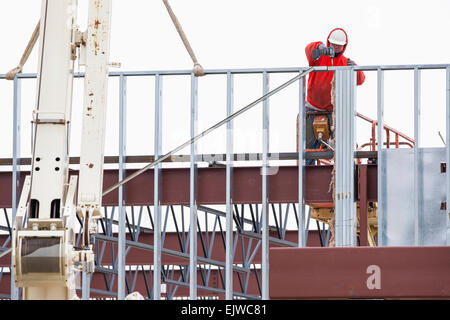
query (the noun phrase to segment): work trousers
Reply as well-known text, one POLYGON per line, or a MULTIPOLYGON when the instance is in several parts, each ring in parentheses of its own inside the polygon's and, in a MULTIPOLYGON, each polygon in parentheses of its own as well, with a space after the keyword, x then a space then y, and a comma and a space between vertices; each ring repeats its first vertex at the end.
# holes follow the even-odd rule
MULTIPOLYGON (((321 144, 316 138, 314 134, 314 130, 313 125, 314 120, 317 115, 312 113, 319 111, 307 106, 305 108, 306 117, 305 122, 306 120, 306 128, 305 133, 306 137, 305 143, 306 145, 306 149, 318 149, 321 144)), ((333 133, 331 132, 332 118, 332 113, 330 109, 330 113, 327 114, 328 121, 328 125, 330 129, 330 138, 333 138, 333 133)), ((316 161, 313 159, 309 159, 304 162, 308 165, 313 165, 316 161)))

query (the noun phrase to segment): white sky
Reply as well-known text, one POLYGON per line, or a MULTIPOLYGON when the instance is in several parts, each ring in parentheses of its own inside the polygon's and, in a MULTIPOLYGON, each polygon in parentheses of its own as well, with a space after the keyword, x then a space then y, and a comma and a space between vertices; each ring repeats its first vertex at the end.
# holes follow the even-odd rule
MULTIPOLYGON (((349 35, 349 43, 345 55, 360 65, 427 64, 450 63, 450 46, 446 34, 450 29, 450 0, 412 1, 342 1, 252 0, 170 0, 171 4, 200 62, 206 69, 290 67, 307 67, 304 48, 311 41, 324 41, 332 28, 343 27, 349 35)), ((184 70, 192 68, 192 63, 179 38, 162 2, 158 0, 113 0, 111 60, 121 62, 122 68, 111 70, 184 70)), ((41 0, 0 0, 0 26, 2 42, 0 73, 5 73, 17 65, 40 14, 41 0)), ((129 79, 128 106, 128 154, 152 154, 153 102, 153 80, 148 78, 144 88, 142 79, 129 79), (147 109, 143 110, 142 101, 149 101, 147 109)), ((445 73, 441 71, 424 71, 422 78, 422 145, 427 146, 443 146, 437 131, 445 135, 445 73)), ((164 153, 189 139, 189 80, 164 80, 164 153)), ((385 77, 385 123, 413 137, 413 72, 388 72, 385 77)), ((293 87, 271 101, 271 148, 281 151, 294 151, 296 103, 289 98, 294 96, 297 90, 293 87)), ((200 78, 199 132, 225 117, 225 78, 211 76, 200 78)), ((1 79, 0 84, 0 131, 3 137, 0 149, 0 157, 10 157, 12 152, 11 134, 12 84, 1 79)), ((30 144, 29 123, 35 97, 35 83, 27 79, 22 85, 22 156, 29 156, 30 144)), ((376 74, 367 72, 365 84, 358 89, 358 111, 376 119, 376 74)), ((261 95, 261 77, 250 77, 241 80, 236 78, 235 109, 241 108, 261 95)), ((108 126, 110 142, 106 147, 106 155, 114 154, 117 150, 117 131, 111 130, 117 123, 114 114, 117 110, 117 80, 110 83, 111 97, 109 107, 111 111, 108 118, 112 126, 108 126)), ((79 125, 78 115, 82 99, 82 82, 75 89, 73 112, 72 150, 77 154, 79 125)), ((253 130, 254 122, 260 127, 261 113, 259 106, 235 125, 236 130, 253 130)), ((236 152, 254 152, 260 150, 261 140, 257 137, 249 137, 245 143, 235 140, 236 152)), ((223 131, 199 144, 199 152, 215 146, 214 139, 223 138, 223 131)), ((29 73, 36 72, 37 50, 36 47, 23 71, 29 73)), ((87 0, 79 0, 79 25, 85 27, 87 0)), ((367 141, 370 127, 358 124, 362 144, 367 141)), ((272 76, 274 87, 293 75, 272 76)))

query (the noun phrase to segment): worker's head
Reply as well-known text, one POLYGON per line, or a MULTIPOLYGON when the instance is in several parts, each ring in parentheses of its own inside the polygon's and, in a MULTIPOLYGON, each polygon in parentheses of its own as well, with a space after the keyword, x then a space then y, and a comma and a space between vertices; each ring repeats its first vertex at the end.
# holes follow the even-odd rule
POLYGON ((340 45, 332 43, 329 44, 333 47, 336 54, 340 54, 343 50, 345 46, 346 45, 340 45))
POLYGON ((340 55, 345 49, 348 39, 347 41, 347 36, 344 30, 339 28, 335 28, 337 29, 332 30, 328 37, 328 41, 329 45, 333 46, 335 51, 336 56, 340 55))

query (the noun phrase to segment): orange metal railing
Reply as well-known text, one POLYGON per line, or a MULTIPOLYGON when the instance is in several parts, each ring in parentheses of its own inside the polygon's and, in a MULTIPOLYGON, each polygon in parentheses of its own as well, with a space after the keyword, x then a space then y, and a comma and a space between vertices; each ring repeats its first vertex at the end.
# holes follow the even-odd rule
MULTIPOLYGON (((386 132, 386 140, 385 144, 388 149, 391 145, 395 145, 395 148, 399 148, 400 145, 407 145, 414 149, 415 143, 413 139, 397 130, 385 125, 383 127, 386 132), (390 142, 390 134, 391 132, 395 134, 395 142, 393 143, 390 142), (403 142, 399 142, 400 137, 407 140, 403 142)), ((371 143, 367 144, 363 144, 360 148, 366 147, 367 145, 371 145, 371 151, 376 151, 376 127, 378 123, 377 120, 374 120, 360 113, 356 112, 356 116, 372 124, 372 132, 371 143)))
MULTIPOLYGON (((405 134, 391 127, 384 125, 383 127, 386 133, 386 142, 383 142, 387 149, 394 145, 396 149, 403 145, 409 146, 410 148, 414 148, 415 143, 414 140, 405 134), (395 142, 390 142, 391 133, 395 135, 395 142), (400 141, 400 138, 402 138, 407 141, 400 141)), ((378 124, 377 120, 374 120, 360 113, 356 112, 356 116, 372 124, 371 133, 371 137, 370 142, 363 144, 359 148, 357 145, 357 151, 362 151, 365 147, 370 146, 370 151, 376 151, 376 127, 378 124)), ((318 159, 318 165, 324 164, 325 165, 330 165, 333 163, 329 160, 323 159, 318 159)), ((305 152, 320 152, 325 150, 321 145, 319 149, 305 149, 305 152)), ((297 151, 298 153, 299 129, 299 115, 297 115, 297 151)), ((361 164, 361 159, 357 158, 357 164, 361 164)), ((297 163, 298 166, 298 160, 297 163)))

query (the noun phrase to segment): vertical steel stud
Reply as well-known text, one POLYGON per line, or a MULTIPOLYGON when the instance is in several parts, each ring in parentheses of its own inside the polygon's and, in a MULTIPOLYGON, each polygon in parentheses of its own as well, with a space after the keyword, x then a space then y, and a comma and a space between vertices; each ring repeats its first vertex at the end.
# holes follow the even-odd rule
POLYGON ((385 162, 383 154, 384 129, 384 72, 380 67, 377 71, 377 120, 378 124, 377 131, 377 178, 378 184, 377 188, 378 200, 378 246, 382 246, 386 245, 386 206, 385 201, 386 197, 385 193, 386 187, 386 181, 385 177, 386 175, 385 162))
MULTIPOLYGON (((162 168, 162 164, 155 165, 154 174, 154 253, 154 268, 153 296, 154 300, 161 300, 161 250, 162 246, 161 239, 161 206, 162 168)), ((162 152, 162 78, 158 73, 155 77, 155 126, 154 155, 156 160, 161 156, 162 152)))
MULTIPOLYGON (((20 182, 20 148, 21 114, 21 81, 17 76, 14 78, 13 97, 13 150, 12 183, 12 216, 11 223, 13 227, 17 211, 17 207, 20 196, 20 192, 19 188, 20 182)), ((14 276, 13 261, 11 261, 11 300, 19 300, 19 288, 15 287, 14 276)))
MULTIPOLYGON (((268 161, 269 145, 269 102, 267 98, 263 102, 263 123, 262 130, 263 128, 262 163, 262 271, 262 299, 266 300, 269 299, 269 232, 268 227, 269 223, 268 192, 268 173, 269 165, 268 161)), ((267 72, 263 72, 263 96, 269 92, 269 75, 267 72)))
POLYGON ((304 77, 299 78, 299 119, 298 128, 299 132, 298 139, 298 214, 298 219, 299 223, 298 230, 298 247, 305 247, 306 245, 307 232, 305 229, 305 215, 304 192, 304 157, 305 135, 305 126, 304 122, 305 116, 305 84, 306 82, 304 77))
MULTIPOLYGON (((126 238, 125 221, 126 210, 125 205, 125 192, 124 185, 121 185, 118 190, 119 202, 119 219, 118 242, 118 257, 117 255, 118 263, 118 300, 125 300, 125 242, 126 238)), ((126 151, 126 101, 127 79, 124 75, 120 75, 119 119, 119 181, 125 177, 126 151)))
POLYGON ((414 243, 416 246, 420 245, 420 238, 419 234, 420 228, 420 202, 421 192, 420 165, 421 167, 420 160, 420 115, 421 81, 421 76, 419 68, 415 68, 414 71, 414 142, 415 140, 414 149, 414 243))
MULTIPOLYGON (((190 230, 189 228, 190 236, 190 268, 189 266, 190 274, 190 300, 197 300, 197 165, 196 161, 197 151, 197 142, 191 143, 190 164, 190 230)), ((198 79, 191 73, 191 118, 190 120, 191 124, 190 128, 191 134, 191 138, 193 138, 197 135, 198 111, 198 79)))
MULTIPOLYGON (((226 245, 225 290, 226 292, 225 297, 228 301, 233 299, 233 260, 234 256, 233 251, 233 198, 232 200, 233 192, 233 122, 232 120, 227 123, 226 148, 226 245)), ((233 113, 233 76, 229 71, 227 74, 227 117, 233 113)))

